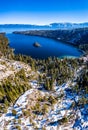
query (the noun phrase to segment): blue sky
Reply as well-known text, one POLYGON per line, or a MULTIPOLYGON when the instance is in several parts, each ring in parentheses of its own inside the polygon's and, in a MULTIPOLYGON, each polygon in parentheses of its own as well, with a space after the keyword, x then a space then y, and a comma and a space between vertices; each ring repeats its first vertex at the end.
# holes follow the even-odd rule
POLYGON ((0 3, 0 24, 19 24, 48 24, 54 22, 78 22, 76 23, 84 22, 88 22, 88 0, 1 0, 0 3))

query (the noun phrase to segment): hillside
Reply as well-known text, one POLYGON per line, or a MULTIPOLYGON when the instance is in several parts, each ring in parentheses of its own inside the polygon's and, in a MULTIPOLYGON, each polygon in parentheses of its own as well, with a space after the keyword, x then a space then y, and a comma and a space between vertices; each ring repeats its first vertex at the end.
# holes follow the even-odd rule
POLYGON ((88 127, 88 117, 87 119, 88 111, 88 106, 87 108, 88 100, 88 74, 87 69, 88 71, 88 66, 85 65, 88 61, 88 57, 82 57, 82 59, 78 60, 65 60, 54 62, 49 59, 51 61, 46 61, 46 67, 44 63, 37 63, 39 72, 38 73, 33 71, 31 69, 28 65, 20 62, 3 59, 0 60, 1 67, 4 68, 3 73, 4 76, 3 81, 5 82, 1 82, 0 91, 0 110, 0 127, 2 130, 6 129, 8 130, 12 129, 25 130, 23 129, 32 130, 36 129, 51 130, 70 129, 70 130, 77 129, 81 130, 82 129, 87 129, 88 127), (12 71, 11 75, 7 75, 9 74, 7 73, 11 71, 12 71), (4 98, 4 100, 1 100, 2 95, 4 98), (37 73, 38 77, 35 77, 36 73, 37 73), (52 70, 54 71, 52 75, 52 70), (55 69, 52 67, 55 66, 55 69), (62 65, 64 65, 64 69, 63 67, 62 65), (59 63, 60 65, 57 64, 59 63), (4 67, 6 66, 7 68, 4 67))

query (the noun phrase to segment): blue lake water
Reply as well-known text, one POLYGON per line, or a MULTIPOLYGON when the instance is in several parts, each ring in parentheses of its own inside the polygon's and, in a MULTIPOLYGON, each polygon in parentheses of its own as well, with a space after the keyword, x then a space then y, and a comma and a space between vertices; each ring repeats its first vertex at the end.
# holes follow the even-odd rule
POLYGON ((30 36, 18 34, 14 34, 10 33, 12 34, 6 34, 6 36, 7 36, 9 40, 10 46, 11 47, 15 49, 15 54, 19 54, 19 53, 21 54, 28 55, 34 58, 36 58, 43 59, 51 56, 54 57, 54 56, 57 57, 62 57, 66 56, 73 57, 80 57, 82 54, 82 52, 81 52, 76 48, 67 44, 51 39, 42 37, 34 36, 30 36), (35 42, 39 42, 37 43, 41 44, 41 47, 34 47, 33 44, 35 42))

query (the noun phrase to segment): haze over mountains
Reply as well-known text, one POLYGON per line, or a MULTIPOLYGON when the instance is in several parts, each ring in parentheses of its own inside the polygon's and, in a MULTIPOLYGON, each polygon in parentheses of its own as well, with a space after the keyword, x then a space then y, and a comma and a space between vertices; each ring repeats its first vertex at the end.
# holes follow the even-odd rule
POLYGON ((71 23, 68 22, 64 23, 52 23, 48 25, 39 25, 25 24, 2 24, 0 25, 0 29, 3 28, 22 28, 35 29, 68 29, 77 28, 81 28, 88 27, 88 22, 82 23, 71 23))

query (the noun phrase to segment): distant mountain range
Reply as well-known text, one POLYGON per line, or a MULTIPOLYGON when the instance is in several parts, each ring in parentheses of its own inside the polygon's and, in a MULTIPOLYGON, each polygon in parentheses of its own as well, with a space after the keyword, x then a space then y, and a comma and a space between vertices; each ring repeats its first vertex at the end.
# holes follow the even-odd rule
POLYGON ((86 23, 52 23, 48 25, 38 25, 24 24, 6 24, 0 25, 0 28, 23 28, 36 29, 68 29, 77 28, 81 28, 88 27, 88 22, 84 22, 86 23))
POLYGON ((88 27, 88 22, 84 23, 53 23, 49 25, 53 28, 58 28, 61 29, 59 28, 63 29, 76 28, 81 28, 88 27))

